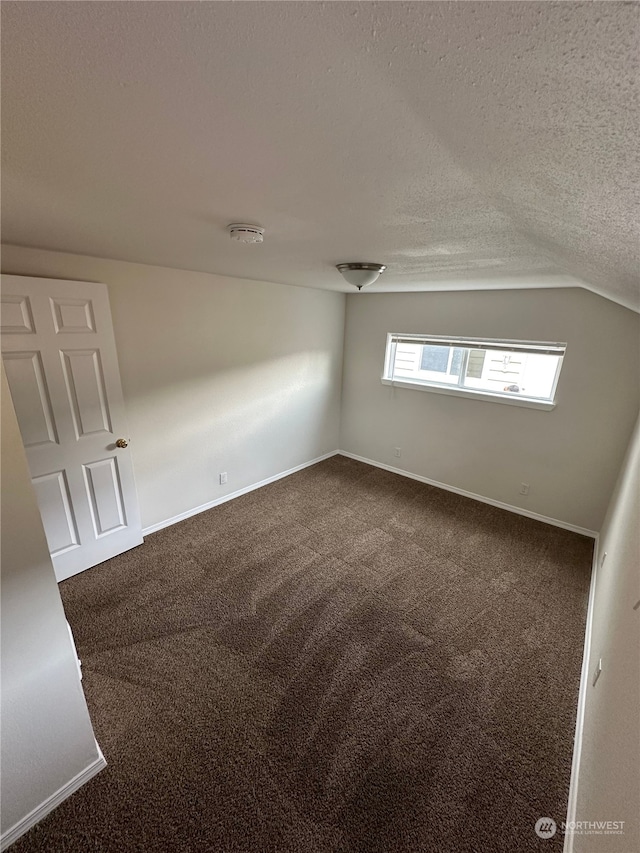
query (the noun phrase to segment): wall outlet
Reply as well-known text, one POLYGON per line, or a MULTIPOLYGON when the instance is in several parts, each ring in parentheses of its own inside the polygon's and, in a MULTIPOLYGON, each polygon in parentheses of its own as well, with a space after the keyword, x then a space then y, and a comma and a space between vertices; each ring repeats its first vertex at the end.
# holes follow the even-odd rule
POLYGON ((397 447, 395 447, 393 453, 394 457, 401 457, 401 448, 397 447))
POLYGON ((602 658, 599 658, 595 671, 593 680, 592 684, 594 688, 599 678, 602 671, 602 658))
POLYGON ((221 485, 223 485, 227 483, 227 472, 223 472, 219 474, 219 481, 221 485))
POLYGON ((529 495, 530 485, 527 483, 522 482, 524 483, 521 483, 519 493, 522 495, 529 495))

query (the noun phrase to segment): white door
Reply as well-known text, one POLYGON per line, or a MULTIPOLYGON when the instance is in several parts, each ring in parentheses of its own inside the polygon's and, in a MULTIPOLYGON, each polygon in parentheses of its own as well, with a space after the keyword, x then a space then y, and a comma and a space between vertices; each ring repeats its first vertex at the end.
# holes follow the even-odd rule
POLYGON ((103 284, 63 281, 7 275, 2 277, 2 355, 58 582, 143 542, 114 338, 107 289, 103 284))

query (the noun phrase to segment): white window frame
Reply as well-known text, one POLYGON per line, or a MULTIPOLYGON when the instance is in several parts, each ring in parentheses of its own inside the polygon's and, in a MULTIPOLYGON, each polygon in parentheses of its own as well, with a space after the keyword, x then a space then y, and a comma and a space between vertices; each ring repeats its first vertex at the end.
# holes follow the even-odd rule
POLYGON ((384 370, 381 378, 382 384, 403 388, 477 399, 509 405, 550 411, 556 407, 556 391, 566 349, 566 343, 477 338, 468 338, 398 333, 388 333, 385 352, 384 370), (509 350, 521 353, 552 354, 558 357, 550 398, 540 398, 523 395, 515 395, 508 392, 494 392, 466 387, 461 384, 466 377, 469 353, 469 349, 477 349, 501 351, 509 350), (398 379, 391 375, 395 359, 396 346, 399 341, 424 345, 433 345, 459 347, 465 350, 458 380, 458 384, 440 383, 434 380, 412 380, 408 378, 398 379))

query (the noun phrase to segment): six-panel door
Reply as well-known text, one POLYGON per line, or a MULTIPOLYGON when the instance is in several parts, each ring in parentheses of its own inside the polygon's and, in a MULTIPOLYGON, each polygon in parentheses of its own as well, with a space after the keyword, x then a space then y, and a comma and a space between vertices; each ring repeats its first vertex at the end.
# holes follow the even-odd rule
POLYGON ((3 275, 1 329, 4 364, 57 577, 60 581, 143 542, 130 450, 116 447, 116 439, 128 436, 106 285, 3 275))

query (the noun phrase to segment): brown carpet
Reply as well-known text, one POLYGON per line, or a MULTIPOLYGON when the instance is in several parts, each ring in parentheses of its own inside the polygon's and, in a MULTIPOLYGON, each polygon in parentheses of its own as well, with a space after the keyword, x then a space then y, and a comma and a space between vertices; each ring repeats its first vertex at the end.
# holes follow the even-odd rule
POLYGON ((374 853, 378 851, 438 853, 560 851, 563 839, 540 840, 533 831, 537 817, 565 818, 593 541, 339 456, 148 537, 144 545, 63 583, 60 589, 83 663, 85 689, 97 737, 110 765, 16 844, 13 852, 160 851, 235 853, 374 853))

